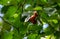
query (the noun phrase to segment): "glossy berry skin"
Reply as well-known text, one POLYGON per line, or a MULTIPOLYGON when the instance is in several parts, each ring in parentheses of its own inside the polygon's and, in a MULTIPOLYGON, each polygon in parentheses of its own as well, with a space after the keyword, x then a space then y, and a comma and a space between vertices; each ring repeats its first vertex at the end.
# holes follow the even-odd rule
POLYGON ((33 23, 34 24, 36 24, 37 23, 36 18, 38 16, 37 11, 34 11, 32 16, 30 17, 29 21, 33 23))

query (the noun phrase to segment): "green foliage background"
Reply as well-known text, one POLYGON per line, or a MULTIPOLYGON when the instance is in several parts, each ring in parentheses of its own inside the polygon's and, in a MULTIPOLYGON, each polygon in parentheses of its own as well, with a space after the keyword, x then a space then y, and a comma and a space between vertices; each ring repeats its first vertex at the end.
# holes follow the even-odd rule
MULTIPOLYGON (((41 39, 41 37, 45 37, 46 39, 60 39, 60 0, 0 0, 0 4, 3 5, 2 9, 1 9, 1 13, 5 15, 3 17, 0 16, 1 19, 4 21, 2 23, 0 23, 0 27, 2 27, 2 28, 0 28, 1 30, 0 30, 0 39, 23 39, 24 37, 27 37, 27 39, 41 39), (31 25, 31 23, 30 22, 24 22, 25 19, 25 17, 23 18, 21 17, 24 12, 24 14, 28 14, 28 11, 34 11, 35 10, 38 11, 38 13, 39 14, 37 18, 37 20, 39 20, 39 22, 41 22, 38 26, 38 23, 37 24, 33 24, 31 25), (43 29, 43 26, 44 24, 48 24, 48 27, 47 27, 43 29), (25 6, 29 5, 27 8, 25 6), (26 8, 26 9, 25 9, 26 8), (25 12, 26 12, 26 13, 25 12), (42 31, 42 32, 41 32, 42 31)), ((32 13, 31 14, 32 14, 32 13)))

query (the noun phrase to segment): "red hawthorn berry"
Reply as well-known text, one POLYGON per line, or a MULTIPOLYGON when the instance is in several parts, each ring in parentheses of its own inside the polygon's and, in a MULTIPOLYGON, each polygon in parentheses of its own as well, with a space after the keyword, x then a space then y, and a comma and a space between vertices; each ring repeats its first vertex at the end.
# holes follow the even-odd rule
POLYGON ((37 11, 34 11, 32 16, 30 17, 29 21, 33 23, 34 24, 38 23, 37 22, 36 17, 38 16, 37 11))

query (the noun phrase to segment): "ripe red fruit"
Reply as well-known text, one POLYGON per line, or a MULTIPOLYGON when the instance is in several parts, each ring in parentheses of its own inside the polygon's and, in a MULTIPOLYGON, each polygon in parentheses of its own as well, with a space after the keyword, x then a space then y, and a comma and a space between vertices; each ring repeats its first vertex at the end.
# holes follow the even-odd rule
POLYGON ((29 21, 33 23, 34 24, 38 23, 37 22, 36 17, 38 16, 37 11, 34 11, 32 16, 30 17, 29 21))

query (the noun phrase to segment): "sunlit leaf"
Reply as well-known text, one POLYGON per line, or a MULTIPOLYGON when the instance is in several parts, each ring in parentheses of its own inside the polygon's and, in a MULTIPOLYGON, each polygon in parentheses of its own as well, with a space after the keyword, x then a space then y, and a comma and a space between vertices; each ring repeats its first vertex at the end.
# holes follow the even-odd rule
POLYGON ((18 17, 18 14, 14 14, 13 17, 16 18, 18 17))
POLYGON ((42 7, 38 6, 33 9, 34 10, 42 10, 42 7))
POLYGON ((52 20, 55 24, 58 23, 58 20, 52 20))

